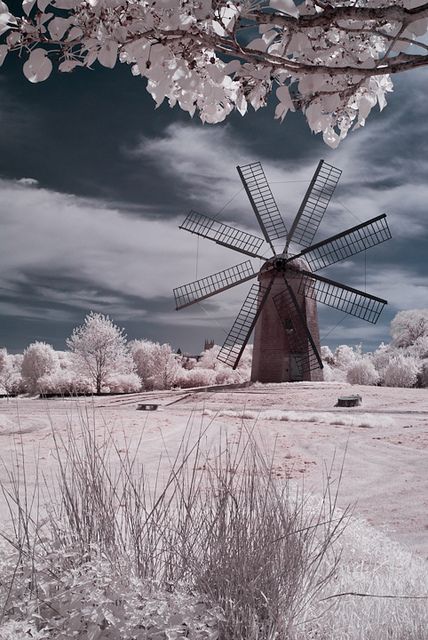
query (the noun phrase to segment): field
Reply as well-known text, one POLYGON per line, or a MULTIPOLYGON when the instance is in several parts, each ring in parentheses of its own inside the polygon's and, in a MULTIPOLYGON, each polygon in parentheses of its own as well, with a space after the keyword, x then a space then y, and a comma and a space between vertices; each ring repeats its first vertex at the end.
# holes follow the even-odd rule
MULTIPOLYGON (((56 482, 53 471, 56 467, 58 448, 65 447, 71 430, 77 443, 82 437, 80 430, 82 421, 89 425, 101 447, 107 432, 113 436, 119 451, 135 452, 137 464, 142 464, 149 479, 166 477, 184 439, 190 444, 199 438, 202 457, 214 465, 221 442, 235 443, 250 433, 272 462, 271 467, 278 482, 302 489, 315 500, 322 495, 327 482, 332 492, 339 490, 338 507, 343 510, 352 505, 352 518, 344 537, 346 543, 344 573, 333 590, 367 592, 372 594, 428 597, 428 580, 425 561, 428 557, 428 391, 424 389, 404 389, 352 386, 336 383, 288 383, 277 385, 255 385, 243 389, 207 391, 180 390, 88 399, 0 399, 1 479, 5 487, 10 486, 10 473, 24 461, 27 487, 42 481, 49 486, 56 482), (335 408, 337 397, 353 393, 362 395, 362 405, 354 408, 335 408), (158 403, 157 411, 137 411, 137 403, 158 403)), ((328 624, 338 624, 342 630, 331 638, 380 638, 379 631, 387 618, 391 625, 395 615, 407 629, 384 638, 422 638, 427 620, 421 613, 427 601, 411 602, 411 607, 423 605, 422 609, 411 609, 403 600, 368 603, 367 599, 335 615, 328 624), (343 630, 362 614, 366 618, 360 635, 343 630)), ((6 504, 2 498, 0 516, 6 530, 9 515, 6 504)), ((205 472, 203 463, 197 471, 205 472)))

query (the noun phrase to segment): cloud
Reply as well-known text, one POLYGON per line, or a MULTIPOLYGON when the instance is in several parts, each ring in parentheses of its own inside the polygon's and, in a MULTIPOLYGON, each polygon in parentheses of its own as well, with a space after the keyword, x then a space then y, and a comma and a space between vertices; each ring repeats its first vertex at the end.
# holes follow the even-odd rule
POLYGON ((24 177, 17 180, 18 183, 23 185, 32 187, 33 186, 38 186, 39 184, 38 180, 37 180, 33 178, 28 178, 24 177))
POLYGON ((179 220, 163 220, 130 216, 101 202, 90 201, 40 188, 35 190, 14 181, 0 180, 2 250, 0 254, 0 285, 5 295, 1 313, 40 317, 46 312, 36 306, 34 300, 31 307, 26 305, 26 297, 31 288, 32 297, 61 308, 60 315, 64 313, 64 307, 85 309, 96 308, 105 312, 121 311, 121 316, 144 317, 149 300, 167 301, 171 310, 171 323, 174 305, 172 291, 174 287, 240 262, 246 259, 210 243, 198 252, 198 239, 177 229, 179 220), (127 296, 131 301, 127 306, 127 296))

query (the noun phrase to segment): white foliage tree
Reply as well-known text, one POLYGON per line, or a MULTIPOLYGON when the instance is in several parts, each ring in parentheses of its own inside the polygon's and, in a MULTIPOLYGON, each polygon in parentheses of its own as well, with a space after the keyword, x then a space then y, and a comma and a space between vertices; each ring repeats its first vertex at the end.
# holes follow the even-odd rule
POLYGON ((204 122, 221 122, 235 109, 244 115, 250 105, 256 110, 266 105, 269 94, 274 94, 277 101, 275 116, 282 120, 289 111, 302 110, 312 131, 322 133, 326 143, 335 148, 351 127, 362 126, 373 107, 385 108, 387 93, 393 89, 390 75, 428 65, 428 46, 424 37, 428 29, 428 5, 417 0, 344 0, 332 3, 314 0, 150 0, 23 0, 21 10, 17 9, 18 1, 7 3, 0 0, 0 65, 9 51, 14 51, 24 58, 23 72, 31 83, 48 79, 55 62, 60 72, 69 72, 79 67, 91 68, 97 62, 106 68, 113 68, 117 62, 128 64, 134 76, 145 78, 149 92, 158 106, 166 99, 172 107, 176 104, 192 115, 197 111, 204 122))
POLYGON ((199 361, 194 368, 208 370, 202 385, 217 384, 231 384, 243 382, 249 380, 251 372, 252 345, 246 346, 235 371, 229 366, 217 359, 221 348, 219 345, 214 345, 213 347, 204 351, 199 361), (210 375, 209 371, 214 371, 215 375, 210 375))
POLYGON ((22 354, 8 354, 6 349, 2 348, 0 351, 0 392, 11 395, 15 395, 25 391, 25 386, 22 377, 21 370, 23 358, 22 354))
POLYGON ((22 377, 28 391, 32 393, 39 391, 38 383, 39 379, 48 374, 51 374, 58 366, 58 359, 56 353, 51 345, 43 342, 36 341, 28 346, 24 351, 21 369, 22 377))
POLYGON ((408 347, 412 345, 419 339, 428 335, 428 309, 413 309, 401 311, 392 320, 390 329, 393 340, 393 344, 398 347, 408 347))
POLYGON ((351 366, 352 366, 362 357, 360 345, 354 348, 347 345, 339 345, 335 350, 333 359, 334 365, 343 371, 347 372, 351 366))
POLYGON ((117 327, 109 317, 99 313, 90 312, 86 317, 82 325, 74 329, 72 335, 67 341, 67 345, 73 355, 75 369, 82 377, 90 380, 98 394, 107 385, 109 377, 118 374, 129 374, 134 372, 135 366, 127 345, 126 336, 123 330, 117 327))
POLYGON ((7 361, 7 356, 8 356, 6 348, 0 348, 0 377, 6 365, 7 361))
POLYGON ((176 355, 169 344, 161 344, 147 340, 135 340, 130 343, 130 348, 137 372, 145 390, 157 389, 168 389, 175 384, 176 378, 181 368, 176 355))

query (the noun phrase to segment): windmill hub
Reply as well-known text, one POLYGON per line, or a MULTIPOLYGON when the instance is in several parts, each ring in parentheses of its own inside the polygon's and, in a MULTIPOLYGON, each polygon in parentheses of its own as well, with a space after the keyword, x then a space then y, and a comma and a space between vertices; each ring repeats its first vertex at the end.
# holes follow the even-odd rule
POLYGON ((284 255, 277 255, 265 262, 261 270, 263 272, 270 272, 274 271, 280 274, 291 276, 302 270, 311 271, 311 270, 307 262, 302 258, 297 258, 290 260, 284 257, 284 255))

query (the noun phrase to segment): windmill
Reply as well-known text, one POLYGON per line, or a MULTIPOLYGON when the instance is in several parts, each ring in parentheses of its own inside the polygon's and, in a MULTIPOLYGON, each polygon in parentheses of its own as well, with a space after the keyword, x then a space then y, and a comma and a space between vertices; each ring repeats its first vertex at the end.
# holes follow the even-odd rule
POLYGON ((253 331, 255 330, 251 380, 265 382, 279 382, 297 380, 322 380, 322 366, 316 302, 319 302, 374 324, 387 301, 320 275, 318 271, 392 238, 385 213, 312 245, 312 243, 341 175, 341 171, 321 160, 316 170, 289 231, 285 226, 261 165, 257 162, 236 167, 264 237, 255 236, 192 210, 179 228, 251 257, 263 260, 262 268, 257 272, 249 260, 174 289, 177 311, 257 277, 259 283, 253 284, 218 355, 218 360, 236 368, 253 331), (266 241, 273 255, 266 260, 262 248, 266 241), (280 252, 274 247, 280 243, 283 248, 280 252))

